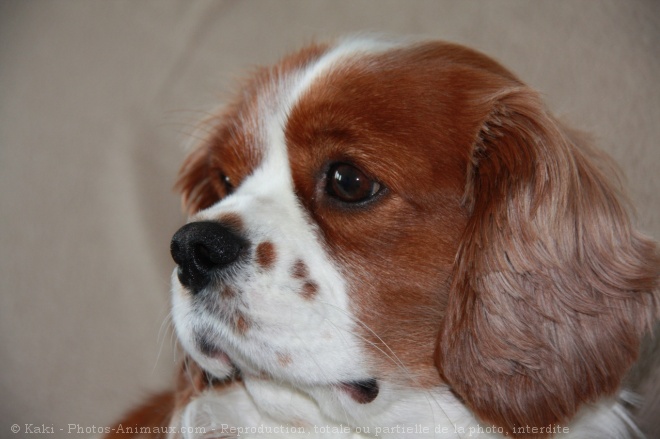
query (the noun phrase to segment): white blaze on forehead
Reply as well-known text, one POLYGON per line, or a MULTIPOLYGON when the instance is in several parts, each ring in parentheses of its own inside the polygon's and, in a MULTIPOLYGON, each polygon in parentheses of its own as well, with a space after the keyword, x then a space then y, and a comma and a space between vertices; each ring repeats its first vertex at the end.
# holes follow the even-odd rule
POLYGON ((365 55, 379 53, 397 47, 400 43, 381 41, 363 38, 365 39, 350 39, 344 40, 327 52, 298 76, 294 78, 288 99, 281 108, 287 111, 286 117, 289 111, 306 91, 309 90, 313 83, 325 74, 338 68, 341 62, 361 54, 365 55))
POLYGON ((402 41, 387 41, 365 38, 343 39, 315 61, 309 64, 305 68, 285 74, 277 82, 270 84, 260 98, 259 109, 259 132, 266 162, 270 159, 282 170, 281 166, 288 168, 288 156, 285 138, 285 129, 291 110, 314 83, 329 73, 340 69, 342 64, 348 62, 358 56, 378 53, 402 46, 402 41))

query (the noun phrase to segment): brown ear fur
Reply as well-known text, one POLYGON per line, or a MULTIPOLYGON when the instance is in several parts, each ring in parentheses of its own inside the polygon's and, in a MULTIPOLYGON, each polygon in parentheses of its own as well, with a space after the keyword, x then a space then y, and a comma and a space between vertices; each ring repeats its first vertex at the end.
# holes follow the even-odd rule
POLYGON ((198 211, 210 206, 217 202, 219 198, 218 194, 211 179, 209 151, 208 147, 204 145, 196 148, 186 158, 180 170, 175 189, 182 194, 182 200, 183 210, 191 215, 198 211))
POLYGON ((640 337, 648 330, 657 311, 657 286, 660 263, 654 243, 633 230, 617 189, 610 184, 588 155, 593 154, 575 135, 564 129, 547 113, 535 92, 520 86, 499 93, 490 100, 491 110, 474 148, 464 201, 472 212, 458 253, 448 307, 437 348, 437 363, 442 374, 455 391, 480 418, 511 430, 515 427, 552 425, 567 422, 583 404, 616 391, 624 374, 637 357, 640 337))

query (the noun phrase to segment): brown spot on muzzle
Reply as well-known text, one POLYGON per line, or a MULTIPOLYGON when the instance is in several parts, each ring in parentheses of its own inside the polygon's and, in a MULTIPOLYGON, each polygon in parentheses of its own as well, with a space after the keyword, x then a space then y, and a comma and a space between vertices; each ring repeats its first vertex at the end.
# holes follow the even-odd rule
POLYGON ((260 267, 264 269, 268 269, 272 267, 275 261, 277 256, 274 244, 268 241, 266 241, 259 244, 256 249, 255 254, 255 259, 257 263, 260 267))
POLYGON ((308 280, 303 284, 301 292, 302 297, 308 300, 311 300, 315 298, 318 293, 318 285, 315 281, 308 280))
POLYGON ((300 279, 305 278, 307 277, 309 272, 306 263, 301 260, 297 260, 293 267, 292 274, 294 278, 300 279))

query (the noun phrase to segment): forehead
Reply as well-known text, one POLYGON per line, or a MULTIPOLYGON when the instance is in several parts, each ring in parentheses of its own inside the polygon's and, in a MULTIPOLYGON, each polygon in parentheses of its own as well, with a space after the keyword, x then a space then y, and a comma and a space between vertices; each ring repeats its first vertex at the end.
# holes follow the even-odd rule
MULTIPOLYGON (((485 72, 503 77, 512 77, 496 63, 467 49, 444 43, 403 45, 399 43, 357 39, 340 42, 333 46, 311 46, 284 59, 272 68, 259 70, 244 86, 238 100, 229 107, 213 140, 211 161, 217 160, 226 172, 243 179, 269 159, 279 165, 296 165, 300 168, 319 169, 327 160, 347 160, 368 168, 371 173, 394 179, 404 176, 408 168, 415 170, 418 183, 444 181, 460 186, 470 153, 469 146, 474 143, 479 127, 465 102, 469 98, 470 88, 464 85, 478 83, 485 72)), ((391 185, 404 191, 403 182, 391 181, 391 185)))

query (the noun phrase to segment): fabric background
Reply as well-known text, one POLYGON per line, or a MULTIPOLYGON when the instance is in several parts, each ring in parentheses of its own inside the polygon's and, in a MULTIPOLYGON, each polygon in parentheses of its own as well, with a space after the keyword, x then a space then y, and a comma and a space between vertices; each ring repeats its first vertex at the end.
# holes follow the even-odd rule
POLYGON ((0 395, 0 436, 8 438, 11 424, 44 424, 55 427, 55 437, 67 437, 68 423, 86 427, 110 425, 127 408, 169 383, 175 359, 173 338, 168 321, 169 277, 174 266, 168 251, 170 236, 185 220, 172 185, 196 122, 219 104, 241 74, 256 64, 270 63, 306 42, 361 31, 440 38, 470 45, 496 58, 545 95, 549 106, 574 126, 592 133, 599 146, 610 153, 623 168, 631 197, 638 208, 638 225, 652 236, 660 238, 660 86, 660 2, 652 1, 535 0, 445 1, 348 0, 312 1, 38 0, 2 1, 0 7, 0 395))

